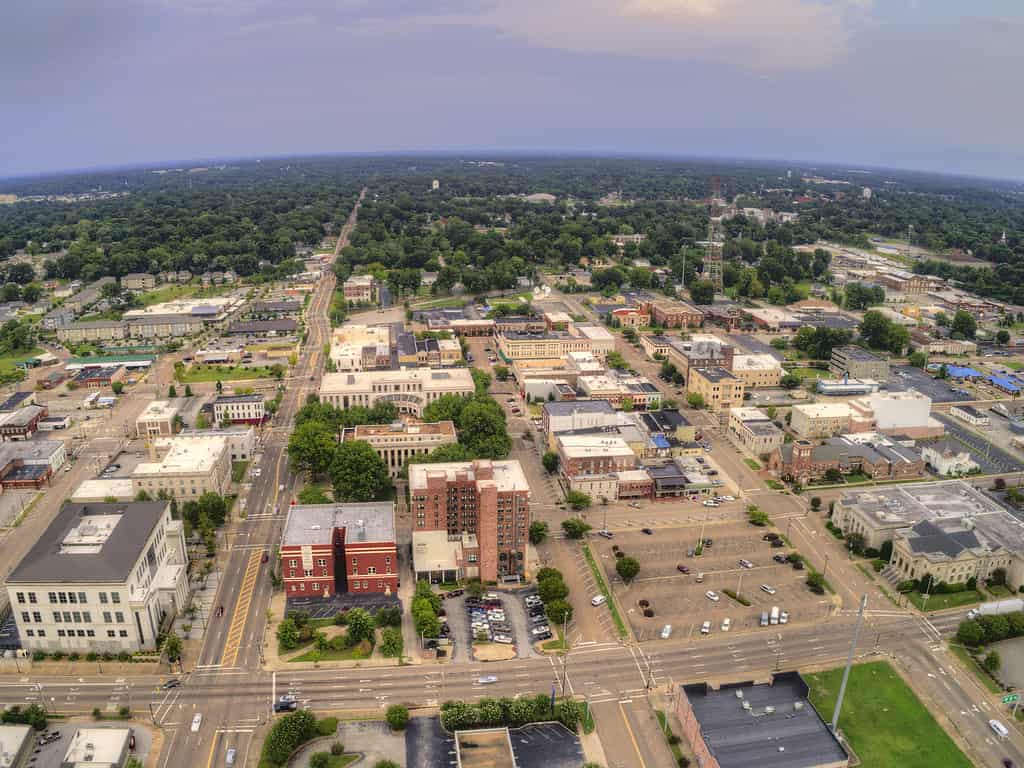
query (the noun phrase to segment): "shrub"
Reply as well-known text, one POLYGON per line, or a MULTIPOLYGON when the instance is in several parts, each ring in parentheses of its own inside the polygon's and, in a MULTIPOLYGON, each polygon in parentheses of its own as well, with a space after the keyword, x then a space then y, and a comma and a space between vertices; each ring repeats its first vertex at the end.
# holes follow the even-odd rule
POLYGON ((332 755, 337 756, 344 754, 345 749, 343 743, 339 741, 335 741, 331 746, 330 751, 332 755))
POLYGON ((637 604, 641 607, 648 607, 650 604, 648 600, 646 599, 640 599, 637 604))
POLYGON ((97 720, 102 719, 102 713, 99 707, 95 707, 92 711, 92 717, 97 720))
POLYGON ((73 662, 77 661, 81 658, 79 653, 77 652, 71 652, 68 656, 68 660, 73 662))
POLYGON ((32 655, 32 660, 38 662, 45 660, 47 658, 47 654, 43 651, 39 650, 35 650, 32 655))
POLYGON ((121 662, 130 662, 132 659, 131 653, 126 651, 122 651, 117 654, 117 660, 121 662))
POLYGON ((723 589, 722 592, 734 600, 742 605, 746 606, 750 606, 750 601, 741 595, 737 594, 737 593, 730 589, 723 589))
POLYGON ((626 582, 630 582, 639 572, 640 568, 640 564, 637 559, 630 557, 624 557, 616 561, 616 570, 619 576, 626 582))
POLYGON ((334 717, 326 717, 316 721, 316 732, 321 736, 329 736, 336 733, 338 724, 338 718, 334 717))
POLYGON ((401 705, 390 705, 386 711, 386 721, 393 731, 400 731, 405 729, 408 724, 410 715, 408 709, 401 705))
POLYGON ((374 764, 374 768, 401 768, 396 762, 389 760, 381 760, 374 764))
POLYGON ((654 617, 655 613, 653 609, 651 608, 645 608, 643 612, 643 614, 646 618, 650 618, 654 617))
POLYGON ((330 754, 327 752, 318 752, 311 755, 309 763, 310 768, 328 768, 330 763, 330 754))
POLYGON ((300 710, 284 716, 275 723, 264 742, 261 759, 275 765, 283 765, 287 759, 297 747, 316 736, 319 731, 318 724, 312 713, 307 710, 300 710))
POLYGON ((393 658, 401 656, 403 649, 403 639, 401 630, 395 627, 387 627, 382 633, 381 653, 386 657, 393 658))
POLYGON ((96 652, 88 652, 86 655, 86 660, 90 662, 94 662, 98 660, 99 656, 96 652))
POLYGON ((567 519, 562 522, 562 527, 568 538, 573 539, 581 539, 592 527, 580 518, 573 517, 567 519))

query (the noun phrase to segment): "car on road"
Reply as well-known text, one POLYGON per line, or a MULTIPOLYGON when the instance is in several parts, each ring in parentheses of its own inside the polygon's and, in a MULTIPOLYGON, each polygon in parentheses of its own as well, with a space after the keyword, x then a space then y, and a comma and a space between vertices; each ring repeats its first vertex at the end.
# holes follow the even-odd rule
POLYGON ((783 610, 780 614, 779 620, 780 624, 787 624, 789 617, 789 611, 783 610))
POLYGON ((702 503, 704 507, 718 507, 719 503, 713 500, 706 500, 702 503))
POLYGON ((700 632, 704 635, 709 634, 711 630, 711 621, 707 620, 702 623, 700 632))
POLYGON ((684 574, 690 574, 690 570, 686 565, 680 564, 678 565, 677 566, 677 571, 684 574))
POLYGON ((648 528, 643 528, 641 532, 647 535, 653 535, 654 531, 652 529, 648 528))
POLYGON ((781 564, 786 563, 787 559, 785 555, 777 554, 772 557, 774 562, 781 564))
POLYGON ((190 730, 194 733, 199 731, 201 727, 203 717, 202 713, 196 713, 193 717, 191 723, 190 730))
POLYGON ((464 594, 464 589, 454 589, 444 593, 444 598, 447 599, 458 597, 464 594))
POLYGON ((713 544, 713 540, 710 538, 704 538, 702 543, 705 548, 710 548, 713 544))
POLYGON ((670 638, 672 633, 672 624, 666 624, 663 628, 660 635, 661 639, 666 640, 670 638))
POLYGON ((604 538, 609 539, 613 538, 613 534, 609 531, 604 529, 598 531, 598 535, 604 538))
POLYGON ((227 750, 225 764, 227 766, 234 766, 237 753, 237 751, 234 747, 227 750))
POLYGON ((641 508, 641 507, 640 503, 636 502, 631 502, 627 505, 631 508, 637 509, 641 508))
POLYGON ((716 592, 712 590, 708 590, 705 594, 706 598, 714 602, 720 601, 720 596, 716 592))
POLYGON ((731 626, 731 618, 727 617, 722 621, 721 627, 721 631, 725 632, 730 630, 731 626))
POLYGON ((483 685, 493 684, 499 681, 496 675, 487 675, 485 676, 481 676, 478 680, 478 684, 483 685))
POLYGON ((182 683, 178 678, 173 678, 166 681, 160 686, 162 690, 170 690, 176 688, 182 683))
POLYGON ((751 561, 744 559, 740 559, 737 564, 742 568, 747 569, 751 569, 755 567, 751 561))
POLYGON ((760 589, 764 592, 770 595, 776 594, 777 590, 773 587, 767 584, 761 584, 760 589))
POLYGON ((770 532, 762 535, 762 541, 773 541, 779 539, 780 537, 778 533, 770 532))
POLYGON ((725 495, 721 497, 721 499, 728 502, 735 501, 735 497, 731 495, 725 495))
POLYGON ((802 560, 794 560, 791 567, 795 570, 804 570, 805 566, 802 560))

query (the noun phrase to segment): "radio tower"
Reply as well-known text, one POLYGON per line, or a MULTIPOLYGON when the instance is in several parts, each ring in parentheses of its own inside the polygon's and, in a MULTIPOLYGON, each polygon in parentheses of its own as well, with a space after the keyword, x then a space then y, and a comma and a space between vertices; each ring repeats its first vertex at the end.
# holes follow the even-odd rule
POLYGON ((709 223, 705 250, 703 274, 704 278, 713 284, 716 293, 723 293, 723 241, 721 233, 721 223, 723 211, 725 206, 724 200, 721 196, 721 182, 720 177, 714 175, 711 179, 711 195, 709 205, 709 223))

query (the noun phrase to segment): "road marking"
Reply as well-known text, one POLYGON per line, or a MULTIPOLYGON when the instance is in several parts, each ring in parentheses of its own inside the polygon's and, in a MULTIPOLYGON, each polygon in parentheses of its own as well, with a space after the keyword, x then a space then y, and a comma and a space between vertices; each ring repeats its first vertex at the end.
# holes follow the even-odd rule
POLYGON ((262 559, 262 550, 251 552, 239 590, 239 594, 225 642, 221 665, 230 667, 235 665, 237 658, 246 621, 262 559))
POLYGON ((624 702, 621 699, 619 703, 619 708, 628 734, 639 759, 639 764, 641 768, 646 768, 646 764, 644 760, 635 736, 631 727, 628 721, 624 706, 624 702))

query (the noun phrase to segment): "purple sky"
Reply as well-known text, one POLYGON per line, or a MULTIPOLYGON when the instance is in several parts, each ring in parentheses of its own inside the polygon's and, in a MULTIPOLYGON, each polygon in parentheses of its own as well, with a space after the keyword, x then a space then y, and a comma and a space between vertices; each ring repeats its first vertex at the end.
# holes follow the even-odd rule
POLYGON ((334 152, 473 149, 635 152, 752 157, 878 165, 1024 178, 1024 105, 1019 83, 1024 67, 1024 7, 1016 0, 444 0, 35 0, 5 3, 0 33, 1 176, 77 168, 229 156, 334 152))

